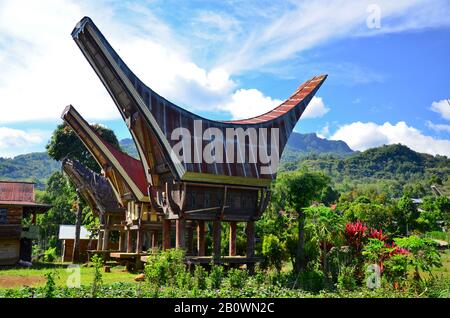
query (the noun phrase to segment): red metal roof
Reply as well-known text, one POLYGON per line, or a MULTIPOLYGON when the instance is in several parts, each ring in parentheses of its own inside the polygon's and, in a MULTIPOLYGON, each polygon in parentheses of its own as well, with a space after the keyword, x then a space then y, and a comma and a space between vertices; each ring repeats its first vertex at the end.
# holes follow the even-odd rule
POLYGON ((99 138, 121 165, 125 171, 139 188, 141 192, 145 195, 148 191, 148 186, 146 178, 144 169, 141 161, 134 158, 123 152, 118 150, 114 147, 104 140, 99 136, 99 138))
POLYGON ((241 120, 227 121, 227 123, 240 124, 244 125, 247 124, 257 124, 272 120, 281 116, 285 114, 295 107, 300 103, 327 79, 327 75, 322 75, 320 76, 314 77, 301 85, 292 96, 285 101, 279 106, 264 114, 250 118, 241 120))
POLYGON ((9 182, 11 181, 6 182, 0 181, 0 201, 9 201, 24 202, 33 203, 35 202, 34 189, 34 184, 30 183, 18 182, 9 182))

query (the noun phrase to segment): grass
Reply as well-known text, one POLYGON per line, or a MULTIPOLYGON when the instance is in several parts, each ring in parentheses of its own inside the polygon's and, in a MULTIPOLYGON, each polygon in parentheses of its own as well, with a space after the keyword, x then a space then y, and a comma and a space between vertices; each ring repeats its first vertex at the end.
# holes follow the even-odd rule
MULTIPOLYGON (((57 286, 66 286, 67 281, 73 272, 67 268, 69 264, 37 264, 32 268, 18 268, 4 269, 0 270, 0 289, 11 288, 18 288, 26 286, 33 287, 39 287, 45 285, 46 280, 44 274, 51 271, 56 272, 56 282, 57 286)), ((102 271, 103 277, 103 282, 106 284, 111 284, 117 282, 134 282, 134 278, 136 275, 126 271, 124 266, 111 267, 111 271, 109 274, 102 271)), ((80 271, 81 285, 87 285, 91 284, 94 278, 94 268, 90 267, 80 266, 80 271)))

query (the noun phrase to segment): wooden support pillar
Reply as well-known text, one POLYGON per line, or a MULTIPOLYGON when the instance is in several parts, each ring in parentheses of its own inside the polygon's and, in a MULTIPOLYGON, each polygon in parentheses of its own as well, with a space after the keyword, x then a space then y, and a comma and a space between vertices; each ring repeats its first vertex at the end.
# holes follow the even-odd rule
POLYGON ((230 228, 229 226, 230 231, 229 238, 229 256, 236 256, 236 246, 237 228, 237 223, 235 222, 230 222, 230 228))
POLYGON ((151 233, 151 246, 152 250, 157 250, 158 246, 158 231, 154 230, 151 233))
POLYGON ((193 253, 193 238, 194 234, 193 232, 194 230, 192 221, 187 229, 187 247, 186 254, 188 255, 192 255, 193 253))
POLYGON ((186 221, 183 219, 177 219, 176 222, 176 248, 180 248, 185 249, 186 245, 186 236, 185 229, 186 221))
POLYGON ((136 244, 136 253, 142 253, 143 246, 144 234, 143 230, 142 229, 138 229, 137 231, 136 244))
POLYGON ((120 252, 124 252, 125 250, 126 234, 124 231, 120 231, 119 238, 119 250, 120 252))
POLYGON ((132 249, 132 232, 133 231, 129 230, 127 232, 127 253, 131 253, 133 252, 132 249))
MULTIPOLYGON (((254 245, 255 241, 254 222, 252 221, 248 221, 250 222, 247 222, 246 230, 247 242, 246 257, 250 259, 254 257, 254 245)), ((254 274, 254 263, 252 262, 248 262, 247 264, 247 268, 250 274, 254 274)))
POLYGON ((213 222, 213 257, 216 262, 220 261, 221 255, 221 221, 217 220, 213 222))
POLYGON ((103 229, 99 229, 98 232, 97 249, 98 250, 102 250, 103 248, 103 235, 104 237, 103 229))
POLYGON ((162 237, 163 243, 163 250, 166 250, 171 248, 171 244, 170 243, 171 239, 170 235, 171 227, 171 220, 165 219, 163 221, 163 239, 162 237))
POLYGON ((82 217, 81 196, 79 191, 77 188, 77 210, 76 219, 75 232, 75 236, 73 248, 72 261, 75 264, 80 263, 80 234, 82 217))
POLYGON ((198 256, 205 256, 205 221, 201 220, 200 219, 197 223, 197 244, 198 256))
POLYGON ((107 251, 109 248, 109 237, 110 231, 107 227, 106 229, 105 227, 103 241, 103 245, 102 249, 103 251, 107 251))

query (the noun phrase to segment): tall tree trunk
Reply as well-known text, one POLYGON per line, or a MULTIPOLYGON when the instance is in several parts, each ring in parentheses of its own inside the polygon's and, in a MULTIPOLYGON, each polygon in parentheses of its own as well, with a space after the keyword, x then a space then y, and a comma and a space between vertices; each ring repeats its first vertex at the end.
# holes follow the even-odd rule
POLYGON ((77 190, 77 213, 76 217, 75 236, 73 250, 73 257, 72 262, 75 263, 80 263, 80 234, 82 215, 81 200, 79 192, 77 190))
POLYGON ((304 226, 305 222, 304 218, 304 214, 301 212, 299 213, 298 226, 298 243, 296 255, 295 268, 296 272, 299 272, 305 269, 306 265, 305 252, 305 247, 304 226))

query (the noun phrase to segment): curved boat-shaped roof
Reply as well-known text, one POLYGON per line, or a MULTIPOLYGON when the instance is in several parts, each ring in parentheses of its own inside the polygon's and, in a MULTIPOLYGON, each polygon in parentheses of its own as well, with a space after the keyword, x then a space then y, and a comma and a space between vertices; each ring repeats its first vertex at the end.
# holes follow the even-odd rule
POLYGON ((143 167, 141 162, 125 153, 118 150, 103 139, 98 134, 81 116, 72 105, 68 105, 65 109, 61 117, 69 124, 100 166, 105 172, 107 177, 120 201, 122 201, 122 196, 130 192, 137 201, 148 202, 148 188, 143 167), (107 172, 112 169, 113 175, 107 172))
MULTIPOLYGON (((138 147, 140 155, 148 169, 147 180, 153 185, 154 175, 164 175, 165 171, 164 166, 178 180, 185 181, 262 186, 267 186, 276 176, 276 169, 269 168, 268 173, 260 173, 265 165, 261 160, 244 160, 248 156, 257 156, 263 149, 266 154, 275 153, 279 159, 293 129, 307 106, 326 78, 326 75, 315 77, 301 85, 293 95, 283 103, 268 113, 248 119, 231 121, 216 121, 203 118, 176 105, 156 93, 142 82, 127 66, 89 17, 85 17, 77 25, 71 35, 82 51, 112 97, 128 126, 138 147), (222 151, 227 156, 227 145, 234 144, 236 149, 240 146, 244 147, 245 154, 234 152, 233 157, 211 163, 189 160, 172 155, 172 150, 180 141, 171 139, 172 132, 177 128, 186 129, 191 133, 187 145, 191 144, 190 152, 194 154, 205 147, 211 140, 201 140, 207 128, 218 128, 225 137, 228 128, 243 129, 247 132, 249 128, 268 129, 265 140, 269 141, 277 137, 275 133, 272 138, 273 128, 278 129, 277 148, 270 141, 263 145, 250 140, 248 136, 244 141, 245 145, 240 145, 237 139, 225 139, 222 151), (201 128, 195 125, 201 121, 201 128), (142 126, 146 129, 144 135, 142 126)), ((183 135, 183 143, 186 141, 183 135)))
POLYGON ((65 158, 62 163, 63 170, 69 177, 76 186, 81 194, 87 202, 92 210, 100 215, 104 215, 106 213, 120 213, 125 211, 123 207, 121 207, 110 184, 106 178, 94 172, 77 161, 65 158))

